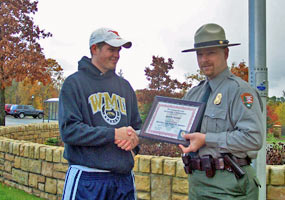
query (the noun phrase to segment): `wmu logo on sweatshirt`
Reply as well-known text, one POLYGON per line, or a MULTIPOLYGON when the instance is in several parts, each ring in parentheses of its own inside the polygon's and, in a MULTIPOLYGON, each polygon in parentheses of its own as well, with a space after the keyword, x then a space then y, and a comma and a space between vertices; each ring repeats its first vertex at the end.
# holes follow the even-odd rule
POLYGON ((101 92, 90 95, 88 98, 89 103, 91 106, 93 114, 95 114, 98 112, 100 112, 104 120, 111 125, 115 125, 118 124, 121 118, 121 115, 126 115, 126 111, 125 98, 123 98, 118 95, 114 94, 110 97, 109 93, 107 92, 100 93, 101 92))

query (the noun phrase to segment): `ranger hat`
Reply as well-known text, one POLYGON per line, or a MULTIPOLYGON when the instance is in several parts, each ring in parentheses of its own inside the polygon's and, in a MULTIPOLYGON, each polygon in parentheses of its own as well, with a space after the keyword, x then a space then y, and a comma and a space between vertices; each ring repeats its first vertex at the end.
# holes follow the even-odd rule
POLYGON ((92 45, 102 42, 105 42, 110 45, 114 47, 118 47, 122 46, 126 48, 130 48, 132 45, 133 44, 129 41, 123 39, 119 36, 118 32, 113 30, 109 28, 102 28, 98 29, 93 32, 92 33, 90 37, 89 44, 90 49, 92 45))
POLYGON ((206 24, 201 27, 196 31, 194 39, 194 48, 190 49, 183 50, 182 52, 190 52, 198 50, 198 49, 216 47, 226 47, 240 45, 240 43, 229 44, 229 42, 226 38, 224 29, 220 26, 216 24, 210 23, 211 24, 206 24))

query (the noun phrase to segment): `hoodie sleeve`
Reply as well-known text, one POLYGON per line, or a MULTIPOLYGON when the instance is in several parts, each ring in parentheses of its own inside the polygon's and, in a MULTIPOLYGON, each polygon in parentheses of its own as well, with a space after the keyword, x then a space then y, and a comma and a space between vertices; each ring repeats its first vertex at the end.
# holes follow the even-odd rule
MULTIPOLYGON (((132 85, 130 85, 132 93, 131 92, 132 96, 132 106, 131 121, 131 125, 133 129, 137 130, 141 129, 142 122, 138 109, 136 94, 135 93, 131 86, 132 85)), ((138 154, 140 149, 139 145, 137 146, 133 149, 133 151, 135 154, 136 155, 138 154)))
POLYGON ((106 144, 114 141, 115 128, 110 128, 103 126, 99 126, 93 127, 83 122, 83 118, 81 112, 81 102, 80 95, 78 95, 78 89, 76 85, 76 81, 71 78, 67 78, 64 83, 61 90, 59 100, 59 126, 61 137, 63 142, 70 145, 85 146, 98 146, 106 144))

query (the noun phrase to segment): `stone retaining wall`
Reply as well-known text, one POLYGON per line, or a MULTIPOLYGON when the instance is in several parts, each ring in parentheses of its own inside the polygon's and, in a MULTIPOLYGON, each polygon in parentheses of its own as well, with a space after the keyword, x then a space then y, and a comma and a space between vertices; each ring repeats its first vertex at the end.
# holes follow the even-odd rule
POLYGON ((52 138, 57 138, 59 142, 60 141, 61 141, 59 133, 58 124, 59 123, 36 123, 34 124, 13 126, 0 127, 0 135, 1 136, 12 139, 18 140, 22 140, 43 144, 45 143, 47 139, 52 138))
MULTIPOLYGON (((55 200, 61 199, 62 191, 64 183, 65 173, 68 168, 68 164, 62 156, 64 148, 51 146, 32 142, 31 141, 39 141, 42 143, 46 138, 58 136, 58 124, 37 124, 35 125, 26 125, 22 127, 11 127, 10 131, 8 127, 0 128, 0 182, 25 191, 35 195, 44 199, 55 200), (20 134, 16 133, 20 130, 20 134), (26 137, 29 141, 25 141, 26 137)), ((184 172, 183 168, 183 164, 180 158, 176 158, 152 156, 138 155, 135 158, 135 167, 134 165, 135 179, 138 199, 145 200, 188 200, 188 185, 187 176, 184 172)), ((285 165, 279 166, 268 165, 266 170, 267 174, 267 199, 278 200, 285 199, 285 165)))

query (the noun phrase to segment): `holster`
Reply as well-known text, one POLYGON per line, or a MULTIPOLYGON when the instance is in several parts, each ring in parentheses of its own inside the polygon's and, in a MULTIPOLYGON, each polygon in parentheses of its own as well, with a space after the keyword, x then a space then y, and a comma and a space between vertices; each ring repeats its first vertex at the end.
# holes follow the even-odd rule
POLYGON ((190 164, 191 163, 190 160, 191 159, 189 155, 187 154, 183 154, 182 156, 182 160, 184 164, 184 170, 186 174, 192 174, 192 172, 190 164))

